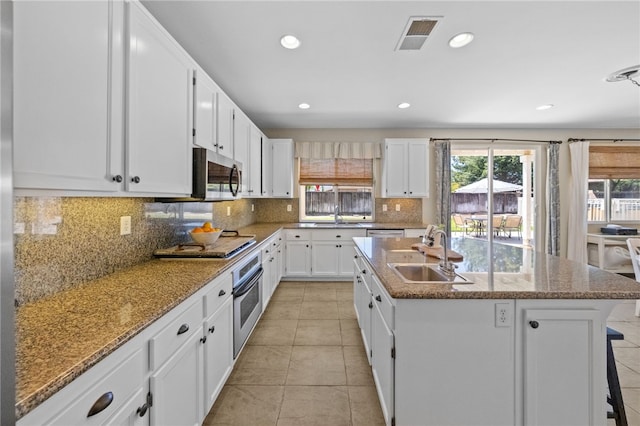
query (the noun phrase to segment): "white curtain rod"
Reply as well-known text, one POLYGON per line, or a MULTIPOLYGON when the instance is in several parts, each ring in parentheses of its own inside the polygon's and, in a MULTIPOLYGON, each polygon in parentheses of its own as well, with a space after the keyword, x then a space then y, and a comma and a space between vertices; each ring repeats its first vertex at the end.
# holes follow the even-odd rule
POLYGON ((539 140, 517 139, 491 138, 432 138, 431 141, 488 141, 492 142, 501 141, 520 142, 539 143, 558 144, 562 144, 562 141, 552 140, 539 140))

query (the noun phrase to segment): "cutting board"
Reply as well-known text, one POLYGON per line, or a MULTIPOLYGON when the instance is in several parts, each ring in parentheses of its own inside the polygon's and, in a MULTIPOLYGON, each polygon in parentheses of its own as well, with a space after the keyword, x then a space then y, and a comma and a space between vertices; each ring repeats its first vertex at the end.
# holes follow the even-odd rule
MULTIPOLYGON (((420 243, 415 243, 417 244, 412 244, 411 248, 421 252, 428 256, 434 257, 439 259, 443 259, 444 255, 443 251, 443 247, 428 247, 427 245, 420 243)), ((457 252, 450 249, 447 254, 448 254, 448 260, 453 261, 463 261, 463 256, 457 252)))

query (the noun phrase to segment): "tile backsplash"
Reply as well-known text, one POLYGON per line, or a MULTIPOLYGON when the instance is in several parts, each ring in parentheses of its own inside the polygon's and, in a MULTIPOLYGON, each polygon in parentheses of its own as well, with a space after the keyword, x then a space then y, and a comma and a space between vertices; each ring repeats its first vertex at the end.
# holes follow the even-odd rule
POLYGON ((210 203, 157 203, 149 198, 48 197, 14 197, 15 295, 18 304, 34 301, 60 291, 151 259, 155 249, 167 247, 189 240, 188 231, 206 221, 212 221, 214 225, 226 229, 235 229, 255 222, 255 216, 251 211, 250 200, 210 203), (120 220, 122 216, 131 216, 131 235, 120 235, 120 220))

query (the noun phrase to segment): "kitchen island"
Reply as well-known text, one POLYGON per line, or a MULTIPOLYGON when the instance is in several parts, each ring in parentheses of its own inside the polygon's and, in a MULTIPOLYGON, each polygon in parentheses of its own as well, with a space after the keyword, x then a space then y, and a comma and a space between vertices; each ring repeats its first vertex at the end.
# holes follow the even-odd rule
POLYGON ((410 249, 416 239, 395 239, 355 238, 356 248, 354 288, 354 303, 387 424, 413 425, 606 425, 606 320, 611 310, 621 299, 640 299, 640 286, 633 280, 592 267, 519 247, 471 239, 454 239, 450 246, 464 257, 457 270, 469 282, 462 284, 441 283, 433 284, 408 283, 389 265, 396 263, 438 263, 436 258, 426 258, 410 249))

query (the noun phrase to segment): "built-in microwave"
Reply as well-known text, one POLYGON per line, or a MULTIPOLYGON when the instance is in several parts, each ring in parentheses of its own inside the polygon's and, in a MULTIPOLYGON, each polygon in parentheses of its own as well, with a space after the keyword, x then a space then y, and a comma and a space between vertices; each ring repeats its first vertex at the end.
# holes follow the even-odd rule
POLYGON ((192 198, 200 200, 231 200, 241 198, 242 172, 242 164, 224 156, 220 155, 213 151, 203 148, 193 148, 193 167, 192 172, 193 178, 192 183, 193 187, 192 192, 192 198))

